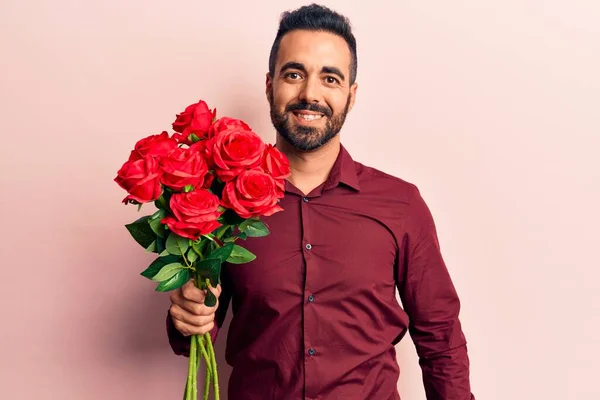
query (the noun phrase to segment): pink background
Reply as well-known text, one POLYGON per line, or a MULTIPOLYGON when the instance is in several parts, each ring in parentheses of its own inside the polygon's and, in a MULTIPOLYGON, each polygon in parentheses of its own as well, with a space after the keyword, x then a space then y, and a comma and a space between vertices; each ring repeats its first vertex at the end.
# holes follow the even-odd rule
MULTIPOLYGON (((358 98, 341 138, 355 159, 418 184, 435 215, 445 256, 463 303, 462 320, 469 343, 473 392, 482 400, 531 399, 600 399, 598 358, 600 347, 599 248, 600 198, 600 5, 596 0, 544 1, 523 0, 403 1, 337 1, 325 2, 351 17, 359 43, 358 98)), ((122 226, 141 215, 119 203, 125 194, 112 180, 136 139, 169 128, 176 112, 201 98, 218 107, 219 114, 243 118, 270 143, 275 139, 264 94, 264 75, 280 12, 305 4, 298 1, 77 1, 3 0, 0 4, 0 117, 3 139, 0 148, 2 230, 1 251, 3 256, 0 290, 3 311, 0 346, 0 397, 9 400, 181 399, 187 363, 170 352, 163 327, 168 297, 154 292, 154 284, 138 275, 154 257, 139 249, 122 226)), ((398 385, 404 400, 425 399, 413 344, 407 339, 397 348, 403 373, 398 385)), ((218 339, 223 390, 228 370, 222 359, 224 335, 218 339)))

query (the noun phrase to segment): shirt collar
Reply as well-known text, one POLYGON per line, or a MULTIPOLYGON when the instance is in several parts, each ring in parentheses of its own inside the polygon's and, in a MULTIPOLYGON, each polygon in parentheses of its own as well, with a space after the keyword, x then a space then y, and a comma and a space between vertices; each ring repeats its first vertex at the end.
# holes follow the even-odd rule
POLYGON ((325 183, 323 190, 327 190, 335 187, 342 183, 352 188, 357 191, 360 191, 360 187, 355 163, 348 151, 341 143, 339 153, 326 182, 325 183))

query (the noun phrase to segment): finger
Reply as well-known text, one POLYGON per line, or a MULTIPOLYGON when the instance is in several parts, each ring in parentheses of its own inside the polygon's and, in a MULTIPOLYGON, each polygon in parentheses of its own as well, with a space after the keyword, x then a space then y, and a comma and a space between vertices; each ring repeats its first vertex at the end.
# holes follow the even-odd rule
POLYGON ((193 280, 191 280, 184 284, 181 288, 182 295, 185 299, 196 303, 203 304, 206 296, 204 291, 200 289, 195 286, 193 280))
POLYGON ((219 301, 217 297, 217 299, 215 305, 211 307, 209 307, 203 304, 200 309, 199 315, 210 315, 216 313, 217 310, 219 305, 219 301))
POLYGON ((221 285, 219 283, 216 288, 211 286, 209 288, 210 291, 218 298, 220 295, 222 291, 221 285))
POLYGON ((173 304, 177 305, 191 314, 196 315, 210 315, 216 311, 216 307, 207 307, 203 304, 198 303, 191 301, 183 299, 182 301, 173 304))
POLYGON ((214 328, 214 322, 211 322, 205 325, 201 326, 197 326, 185 323, 180 320, 174 320, 174 325, 177 330, 184 336, 197 335, 203 335, 210 331, 214 328))
POLYGON ((172 299, 172 303, 184 309, 190 313, 194 315, 209 315, 215 313, 219 305, 219 301, 217 297, 215 305, 211 307, 207 307, 204 303, 205 302, 199 303, 195 301, 188 300, 183 297, 180 297, 172 299))
POLYGON ((169 311, 174 321, 177 320, 183 323, 197 327, 200 327, 208 324, 214 321, 216 315, 213 313, 209 315, 199 315, 193 314, 182 308, 177 305, 172 305, 169 311))

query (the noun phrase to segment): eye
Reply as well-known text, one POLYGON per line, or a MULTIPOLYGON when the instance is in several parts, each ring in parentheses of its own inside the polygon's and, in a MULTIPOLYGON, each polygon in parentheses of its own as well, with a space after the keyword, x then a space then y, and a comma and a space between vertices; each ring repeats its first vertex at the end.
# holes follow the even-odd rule
POLYGON ((325 78, 325 79, 328 84, 338 84, 339 82, 340 81, 336 78, 332 76, 329 76, 325 78))
POLYGON ((301 78, 300 74, 296 72, 290 72, 285 75, 285 78, 295 80, 301 78))

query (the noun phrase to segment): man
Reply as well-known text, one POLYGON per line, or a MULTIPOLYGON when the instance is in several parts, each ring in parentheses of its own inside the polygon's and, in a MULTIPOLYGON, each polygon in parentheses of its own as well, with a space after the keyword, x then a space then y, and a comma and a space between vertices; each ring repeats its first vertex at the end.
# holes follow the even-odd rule
POLYGON ((283 211, 264 219, 271 231, 270 236, 248 239, 242 244, 257 256, 254 262, 238 265, 224 265, 222 285, 214 289, 220 301, 213 309, 203 305, 204 294, 189 283, 171 295, 172 304, 167 321, 170 344, 176 354, 189 355, 189 335, 211 331, 214 339, 231 301, 233 315, 227 340, 226 360, 233 367, 228 389, 229 400, 307 399, 380 400, 399 399, 397 384, 399 373, 394 345, 409 331, 417 348, 428 400, 472 400, 466 344, 459 320, 459 300, 441 255, 431 214, 415 185, 354 161, 341 143, 339 133, 356 99, 356 43, 348 22, 344 17, 324 7, 311 5, 283 15, 271 54, 266 82, 266 94, 271 107, 271 118, 277 133, 276 146, 290 159, 292 175, 286 183, 283 211), (394 295, 397 287, 404 309, 398 303, 394 295))

